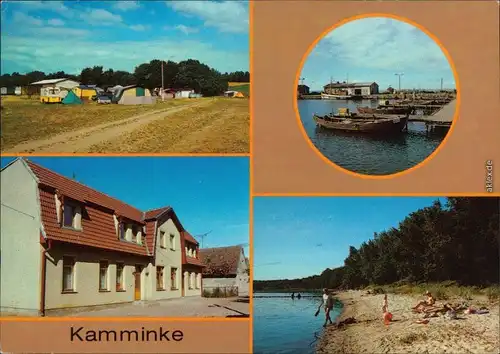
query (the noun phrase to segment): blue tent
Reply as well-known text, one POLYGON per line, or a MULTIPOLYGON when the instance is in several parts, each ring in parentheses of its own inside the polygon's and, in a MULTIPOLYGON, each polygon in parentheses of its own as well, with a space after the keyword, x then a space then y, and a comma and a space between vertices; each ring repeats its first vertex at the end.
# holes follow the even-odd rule
POLYGON ((62 101, 63 104, 82 104, 82 103, 81 99, 72 91, 69 91, 62 101))

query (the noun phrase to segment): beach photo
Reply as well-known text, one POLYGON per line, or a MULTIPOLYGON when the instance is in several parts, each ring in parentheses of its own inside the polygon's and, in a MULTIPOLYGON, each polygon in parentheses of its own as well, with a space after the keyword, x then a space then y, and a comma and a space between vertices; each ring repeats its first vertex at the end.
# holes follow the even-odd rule
POLYGON ((394 175, 409 170, 425 161, 437 152, 451 132, 459 104, 458 80, 452 60, 445 48, 431 33, 419 25, 408 20, 386 15, 364 15, 345 20, 317 39, 304 57, 296 79, 296 111, 303 134, 313 148, 328 162, 352 174, 368 176, 394 175))
POLYGON ((249 63, 248 2, 187 1, 2 1, 1 16, 1 149, 4 153, 249 153, 249 102, 250 84, 249 63))
POLYGON ((253 288, 253 349, 255 354, 272 353, 290 354, 299 353, 495 353, 499 353, 499 310, 500 292, 499 277, 500 197, 255 197, 254 201, 253 222, 254 267, 253 288))
POLYGON ((186 317, 249 317, 249 162, 247 157, 26 157, 13 158, 2 157, 1 162, 1 224, 0 259, 1 317, 36 317, 111 318, 186 317))

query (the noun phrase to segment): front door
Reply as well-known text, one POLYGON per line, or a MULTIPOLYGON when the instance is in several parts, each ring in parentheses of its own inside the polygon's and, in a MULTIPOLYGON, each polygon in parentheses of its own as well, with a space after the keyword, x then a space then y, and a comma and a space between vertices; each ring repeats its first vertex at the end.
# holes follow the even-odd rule
POLYGON ((134 296, 134 300, 141 300, 141 279, 142 267, 137 265, 136 265, 134 274, 135 280, 134 296))

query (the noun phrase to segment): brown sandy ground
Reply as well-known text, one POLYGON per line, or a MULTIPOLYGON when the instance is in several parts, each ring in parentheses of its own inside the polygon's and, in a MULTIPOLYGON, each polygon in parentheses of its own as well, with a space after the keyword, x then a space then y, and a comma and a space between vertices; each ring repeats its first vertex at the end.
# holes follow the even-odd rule
MULTIPOLYGON (((383 295, 367 295, 365 291, 347 291, 336 295, 344 303, 344 311, 338 320, 341 321, 353 316, 357 322, 338 329, 333 326, 327 328, 317 346, 317 353, 440 353, 499 353, 500 346, 499 341, 499 303, 490 303, 486 297, 475 297, 466 303, 477 308, 486 305, 491 313, 485 314, 474 314, 466 315, 459 312, 458 319, 451 320, 443 316, 430 319, 427 325, 414 323, 418 319, 422 319, 423 315, 414 313, 410 310, 418 301, 423 300, 423 296, 388 294, 389 311, 393 314, 393 321, 387 327, 382 322, 382 309, 383 295)), ((462 299, 450 300, 445 301, 454 303, 462 299)), ((437 303, 444 303, 438 299, 437 303)))
POLYGON ((247 153, 249 149, 249 99, 204 98, 193 100, 169 100, 151 105, 130 106, 120 105, 98 105, 94 103, 68 106, 62 105, 43 105, 36 100, 15 97, 2 100, 2 153, 63 152, 67 153, 84 152, 118 153, 123 152, 149 153, 178 152, 212 152, 247 153))

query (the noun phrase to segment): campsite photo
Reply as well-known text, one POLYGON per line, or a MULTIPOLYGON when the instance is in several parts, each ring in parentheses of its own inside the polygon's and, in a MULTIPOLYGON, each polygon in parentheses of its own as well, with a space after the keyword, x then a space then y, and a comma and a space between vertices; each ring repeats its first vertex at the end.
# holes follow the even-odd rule
POLYGON ((5 318, 69 317, 88 318, 205 317, 248 318, 250 313, 249 300, 249 161, 246 157, 95 157, 2 157, 1 182, 0 315, 5 318), (140 171, 156 171, 148 174, 123 174, 131 166, 140 171), (185 171, 175 175, 170 171, 185 171))
POLYGON ((308 354, 353 353, 461 353, 499 353, 499 327, 500 287, 499 283, 500 197, 255 197, 254 201, 253 224, 253 303, 254 353, 308 354))
POLYGON ((248 2, 186 1, 153 2, 139 1, 92 2, 88 1, 18 1, 2 3, 1 41, 1 146, 4 153, 249 153, 249 98, 250 92, 248 14, 248 2))
POLYGON ((450 134, 459 104, 458 80, 450 56, 433 35, 419 25, 387 15, 367 16, 347 19, 315 42, 305 55, 297 77, 296 110, 302 133, 312 148, 326 161, 348 173, 367 176, 381 176, 398 174, 421 164, 437 152, 450 134))

